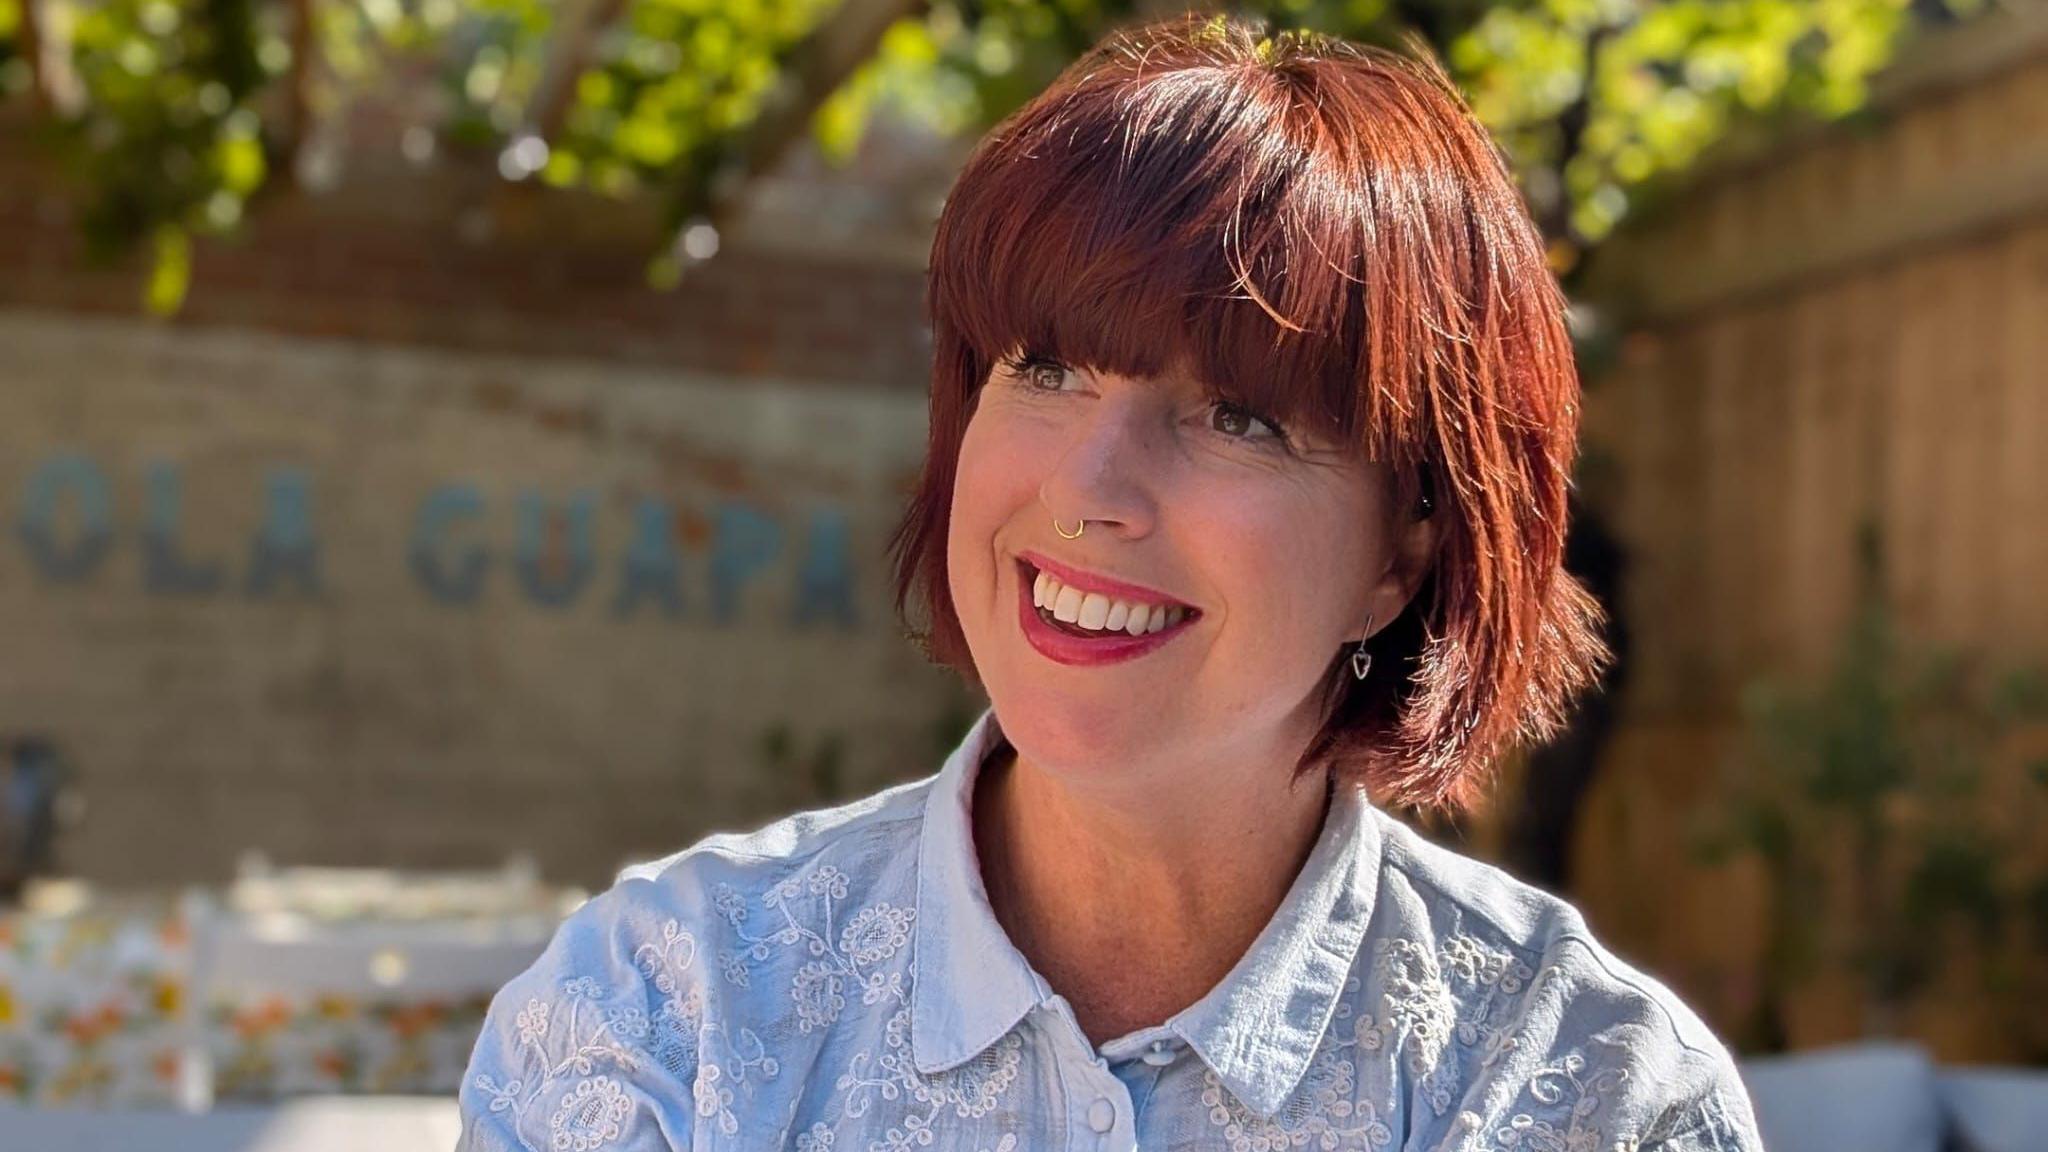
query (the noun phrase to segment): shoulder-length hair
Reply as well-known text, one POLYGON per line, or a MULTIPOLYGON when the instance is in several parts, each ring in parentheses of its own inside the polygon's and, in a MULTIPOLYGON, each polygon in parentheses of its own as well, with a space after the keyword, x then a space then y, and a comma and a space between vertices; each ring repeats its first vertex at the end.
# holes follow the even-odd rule
POLYGON ((1182 370, 1260 414, 1339 438, 1392 467, 1399 508, 1429 497, 1441 522, 1436 560, 1403 613, 1369 641, 1378 674, 1361 683, 1349 675, 1346 644, 1332 652, 1322 726, 1295 770, 1325 765, 1389 802, 1456 809, 1471 804, 1493 758, 1518 741, 1547 738, 1606 661, 1600 605, 1561 567, 1580 392, 1561 289, 1545 264, 1545 248, 1497 148, 1425 49, 1399 53, 1305 32, 1264 37, 1259 24, 1193 15, 1126 29, 1103 40, 979 143, 946 201, 931 250, 927 301, 934 347, 928 452, 921 478, 892 542, 898 614, 919 601, 930 623, 910 633, 928 657, 979 684, 948 590, 946 532, 961 440, 991 366, 1018 349, 1133 378, 1182 370))

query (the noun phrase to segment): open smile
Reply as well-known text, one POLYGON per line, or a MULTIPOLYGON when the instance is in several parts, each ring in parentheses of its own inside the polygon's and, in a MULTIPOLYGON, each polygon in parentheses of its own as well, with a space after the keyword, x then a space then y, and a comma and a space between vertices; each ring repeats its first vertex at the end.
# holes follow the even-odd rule
POLYGON ((1202 616, 1199 609, 1136 586, 1083 572, 1035 555, 1017 558, 1019 622, 1028 642, 1046 658, 1067 666, 1088 666, 1121 662, 1149 654, 1175 638, 1202 616))

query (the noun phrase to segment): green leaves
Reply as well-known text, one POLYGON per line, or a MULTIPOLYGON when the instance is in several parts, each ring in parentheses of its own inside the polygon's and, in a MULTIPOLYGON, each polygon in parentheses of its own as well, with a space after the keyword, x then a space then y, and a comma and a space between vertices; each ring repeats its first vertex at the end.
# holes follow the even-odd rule
MULTIPOLYGON (((576 86, 575 100, 567 115, 547 177, 555 183, 581 183, 618 196, 650 189, 700 189, 723 157, 756 117, 790 53, 832 7, 826 0, 737 0, 728 4, 701 0, 639 0, 628 7, 620 24, 602 34, 576 86)), ((841 136, 858 131, 841 109, 841 136)))
POLYGON ((267 81, 289 63, 290 52, 282 36, 263 22, 253 0, 108 0, 71 10, 71 64, 82 98, 74 110, 60 112, 59 135, 83 201, 82 217, 93 252, 111 257, 143 237, 152 237, 157 264, 144 293, 144 304, 153 312, 170 313, 181 304, 189 277, 189 232, 225 230, 239 222, 247 199, 262 185, 269 168, 261 147, 254 98, 267 81))
MULTIPOLYGON (((976 128, 979 108, 971 87, 943 66, 939 35, 927 20, 905 19, 895 22, 884 35, 875 56, 821 106, 812 123, 813 139, 827 160, 842 163, 852 158, 872 117, 887 113, 950 137, 963 134, 976 128)), ((991 39, 980 48, 975 66, 998 76, 1013 67, 1016 59, 1005 42, 991 39)))
POLYGON ((33 81, 33 72, 22 50, 22 23, 21 0, 0 0, 0 101, 23 94, 29 89, 33 81))
MULTIPOLYGON (((1507 3, 1394 4, 1381 0, 1250 0, 1237 10, 1270 19, 1276 29, 1307 27, 1389 46, 1411 25, 1429 36, 1480 117, 1502 143, 1564 269, 1615 229, 1647 186, 1684 170, 1737 125, 1802 112, 1838 117, 1862 105, 1867 78, 1887 61, 1908 17, 1907 0, 1524 0, 1507 3)), ((1076 52, 1133 11, 1128 3, 940 0, 925 21, 940 64, 966 80, 976 123, 990 124, 1031 96, 1076 52)), ((902 66, 906 74, 931 75, 931 63, 921 60, 902 66)))
MULTIPOLYGON (((157 239, 165 226, 195 234, 234 226, 305 130, 290 114, 303 107, 317 115, 422 71, 438 77, 442 115, 417 127, 423 153, 435 139, 503 157, 504 175, 621 196, 662 195, 679 226, 705 205, 714 180, 742 154, 767 103, 806 79, 791 72, 800 47, 850 0, 45 0, 46 23, 64 27, 81 100, 56 112, 95 250, 110 252, 157 239), (541 89, 564 54, 569 64, 559 101, 541 89), (310 44, 314 60, 293 61, 293 43, 310 44), (312 35, 294 37, 300 12, 312 19, 312 35), (283 76, 293 91, 262 95, 283 76)), ((1911 13, 1907 0, 1246 0, 1237 10, 1270 19, 1275 35, 1300 27, 1391 46, 1410 28, 1429 38, 1509 156, 1562 272, 1613 231, 1639 200, 1739 127, 1801 112, 1838 117, 1862 105, 1867 77, 1887 61, 1911 13)), ((876 115, 898 117, 950 135, 976 132, 1017 107, 1106 31, 1137 16, 1134 0, 930 0, 891 26, 870 58, 833 91, 810 94, 812 136, 828 159, 850 158, 876 115)), ((31 73, 20 51, 21 0, 0 0, 0 100, 26 90, 31 73)), ((1977 0, 1947 0, 1963 12, 1977 0)))
POLYGON ((1477 112, 1504 142, 1551 237, 1577 251, 1610 235, 1647 184, 1685 169, 1738 124, 1803 112, 1836 118, 1862 105, 1867 78, 1888 60, 1909 11, 1904 0, 1545 0, 1539 3, 1495 8, 1450 46, 1451 61, 1477 112), (1569 113, 1582 103, 1576 136, 1569 113))

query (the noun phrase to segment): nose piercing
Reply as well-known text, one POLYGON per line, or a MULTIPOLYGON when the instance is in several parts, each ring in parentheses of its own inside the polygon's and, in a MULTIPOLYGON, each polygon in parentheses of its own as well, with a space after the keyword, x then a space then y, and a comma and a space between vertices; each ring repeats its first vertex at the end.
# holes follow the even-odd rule
POLYGON ((1085 528, 1085 519, 1082 520, 1074 533, 1070 534, 1066 533, 1060 526, 1058 519, 1055 517, 1053 521, 1056 532, 1064 539, 1075 539, 1081 536, 1085 528))

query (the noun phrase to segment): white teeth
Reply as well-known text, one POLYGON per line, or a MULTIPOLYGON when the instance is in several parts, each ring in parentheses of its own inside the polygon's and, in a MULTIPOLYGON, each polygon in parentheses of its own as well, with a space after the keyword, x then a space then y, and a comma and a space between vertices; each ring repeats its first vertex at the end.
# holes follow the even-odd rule
POLYGON ((1077 623, 1083 627, 1091 629, 1102 629, 1110 608, 1110 599, 1098 593, 1089 593, 1084 596, 1077 623))
POLYGON ((1071 587, 1062 587, 1058 590, 1053 609, 1054 617, 1062 622, 1071 623, 1077 622, 1083 597, 1082 593, 1071 587))
POLYGON ((1124 631, 1133 637, 1159 631, 1182 620, 1188 611, 1183 605, 1154 605, 1132 602, 1066 586, 1043 570, 1034 576, 1032 594, 1034 607, 1044 609, 1057 620, 1095 631, 1124 631))

